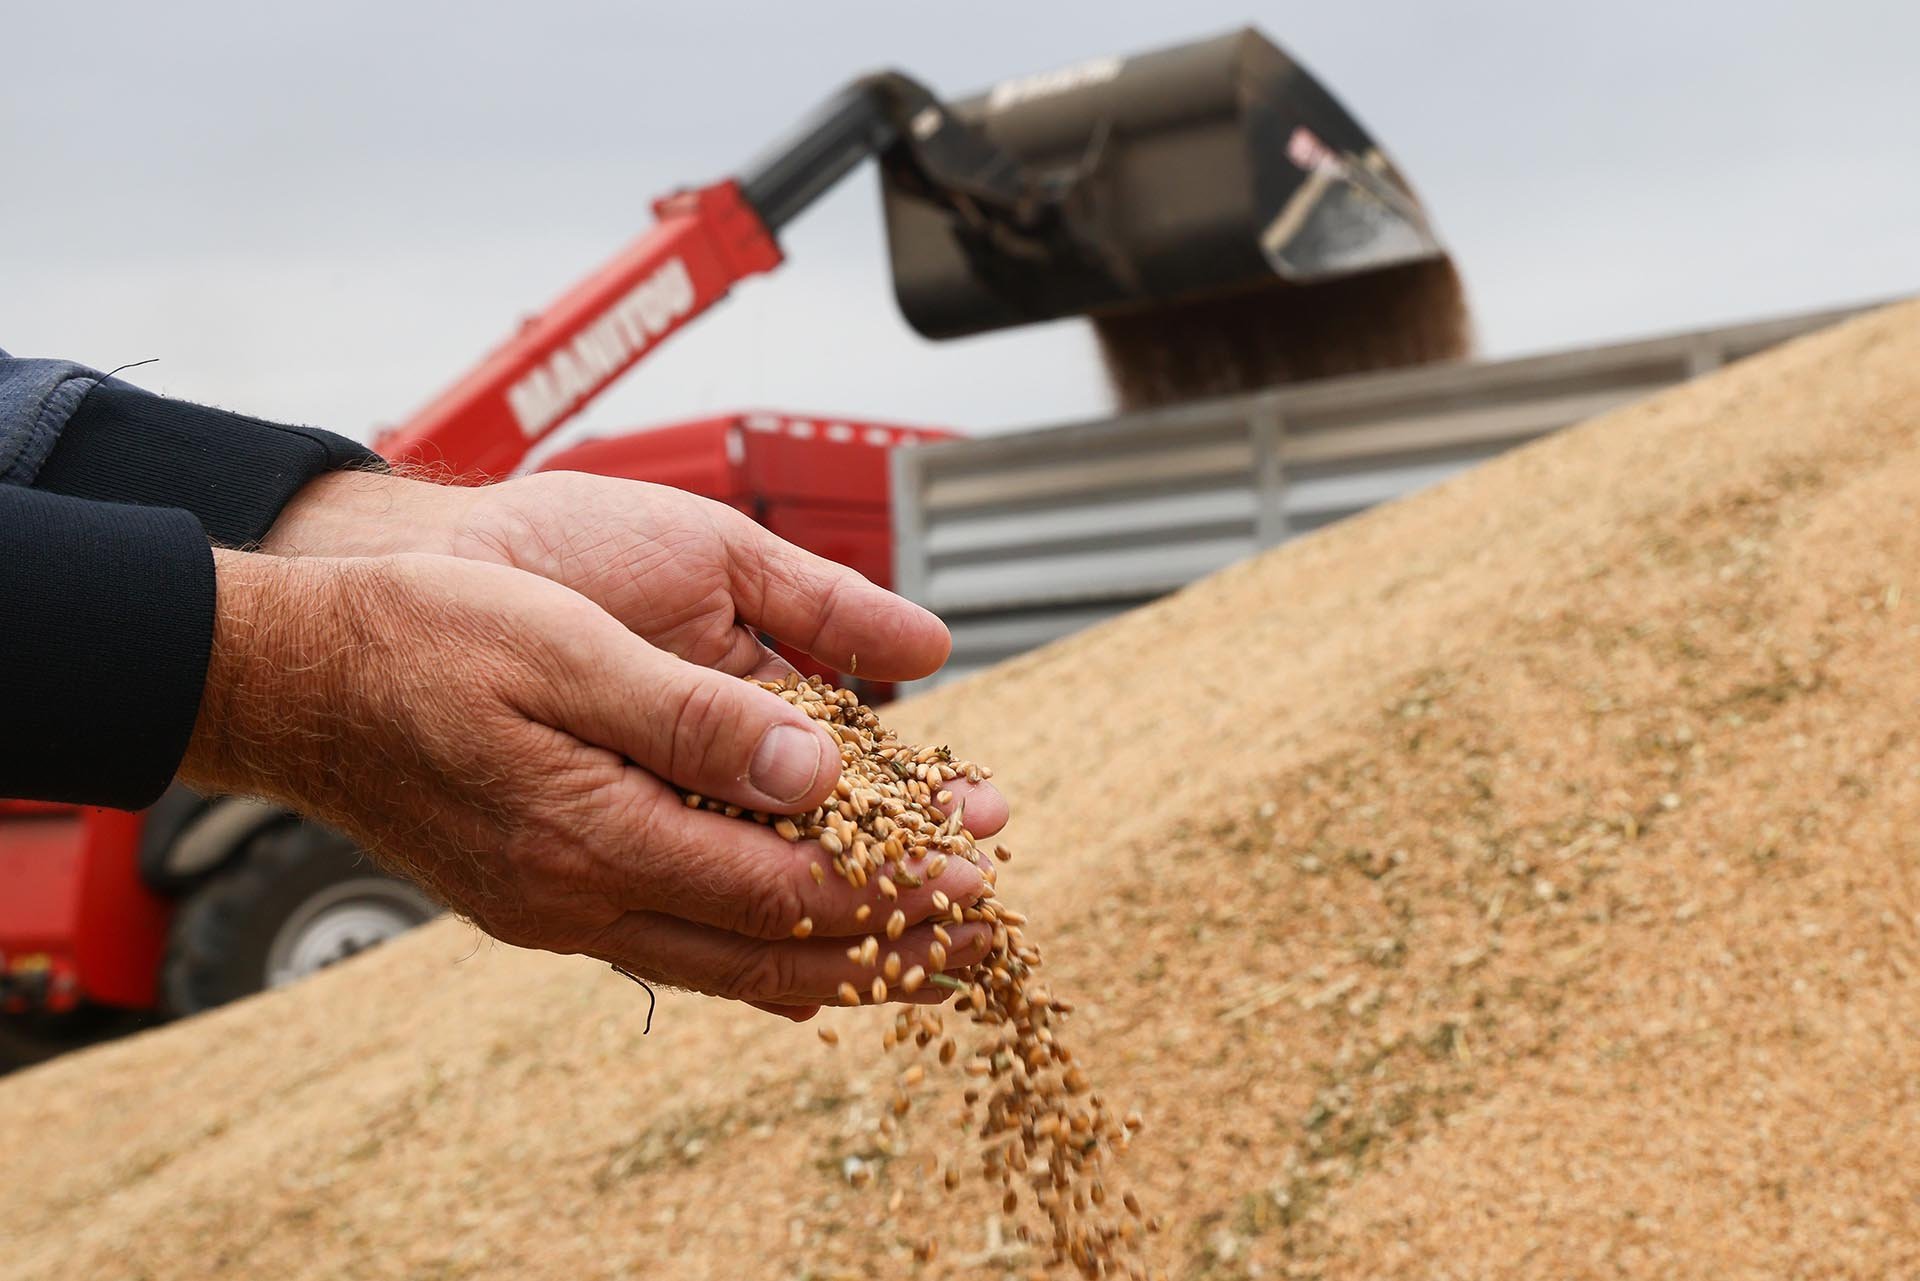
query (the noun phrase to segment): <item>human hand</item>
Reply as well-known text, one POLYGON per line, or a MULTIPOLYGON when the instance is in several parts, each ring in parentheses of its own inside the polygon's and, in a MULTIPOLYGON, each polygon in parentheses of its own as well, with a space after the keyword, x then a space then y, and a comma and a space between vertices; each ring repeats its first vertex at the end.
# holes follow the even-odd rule
MULTIPOLYGON (((832 666, 878 680, 911 680, 936 671, 951 648, 946 629, 933 614, 873 584, 852 570, 788 544, 730 507, 665 486, 579 473, 541 473, 482 487, 451 486, 380 473, 336 472, 310 483, 285 510, 260 550, 330 556, 379 555, 407 551, 440 553, 518 568, 565 585, 594 601, 638 636, 684 660, 728 673, 776 679, 788 666, 759 641, 761 631, 832 666)), ((984 838, 1003 828, 1009 816, 1004 797, 990 785, 956 781, 952 789, 971 833, 984 838)))
MULTIPOLYGON (((517 945, 597 956, 651 980, 749 1001, 803 1018, 847 981, 862 985, 871 975, 845 956, 845 937, 867 933, 854 916, 865 897, 834 876, 816 885, 808 866, 827 857, 816 844, 789 844, 766 828, 685 807, 672 784, 758 809, 799 812, 822 802, 839 777, 838 753, 828 735, 776 695, 648 644, 582 595, 535 575, 467 559, 431 555, 297 559, 216 551, 219 612, 202 711, 181 774, 198 788, 267 796, 343 828, 379 860, 406 872, 494 936, 517 945), (810 939, 790 937, 803 915, 814 922, 810 939)), ((978 867, 951 859, 942 875, 900 898, 911 927, 895 945, 905 964, 926 964, 932 892, 970 903, 985 884, 978 867)), ((966 965, 986 952, 981 926, 954 928, 950 964, 966 965)), ((942 993, 926 989, 898 1000, 935 1000, 942 993)))

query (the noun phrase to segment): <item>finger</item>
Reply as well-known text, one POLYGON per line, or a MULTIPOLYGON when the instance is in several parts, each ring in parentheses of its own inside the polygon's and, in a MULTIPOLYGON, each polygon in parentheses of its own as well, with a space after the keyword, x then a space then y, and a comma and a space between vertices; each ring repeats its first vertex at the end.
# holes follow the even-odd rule
POLYGON ((524 712, 534 719, 621 754, 650 773, 686 789, 758 810, 791 813, 813 809, 829 795, 841 772, 839 748, 820 724, 778 695, 721 672, 678 659, 625 630, 609 616, 601 613, 587 625, 570 625, 549 640, 565 670, 562 680, 539 683, 527 691, 524 712))
POLYGON ((962 826, 976 838, 990 837, 1004 828, 1010 817, 1010 809, 1003 795, 989 783, 970 783, 963 778, 948 781, 942 788, 952 793, 952 800, 943 805, 936 802, 935 809, 944 817, 952 812, 955 806, 962 807, 962 826))
POLYGON ((856 571, 790 545, 739 513, 722 512, 720 531, 728 546, 732 593, 741 620, 841 671, 881 681, 911 680, 929 675, 944 664, 952 644, 945 625, 932 613, 868 581, 856 571))
MULTIPOLYGON (((795 1006, 843 1003, 843 984, 863 1003, 873 1003, 875 978, 884 983, 886 1000, 935 1004, 949 995, 945 989, 929 983, 908 994, 902 982, 887 983, 882 969, 850 959, 842 942, 827 940, 754 940, 661 913, 628 913, 601 932, 587 952, 659 982, 762 1005, 795 1006)), ((980 922, 953 928, 946 969, 960 970, 983 959, 991 944, 991 928, 980 922)), ((930 926, 907 931, 880 953, 895 952, 903 976, 915 966, 930 974, 929 951, 936 941, 930 926)))
POLYGON ((967 858, 947 858, 936 876, 929 860, 909 859, 888 898, 877 876, 864 887, 850 885, 832 870, 832 856, 816 841, 787 842, 773 828, 686 806, 668 789, 636 769, 625 779, 626 792, 600 805, 611 826, 597 836, 604 864, 616 870, 615 900, 627 910, 663 912, 743 936, 767 940, 791 939, 796 929, 828 939, 884 932, 896 910, 903 929, 943 912, 950 924, 953 905, 970 906, 985 890, 982 870, 967 858))

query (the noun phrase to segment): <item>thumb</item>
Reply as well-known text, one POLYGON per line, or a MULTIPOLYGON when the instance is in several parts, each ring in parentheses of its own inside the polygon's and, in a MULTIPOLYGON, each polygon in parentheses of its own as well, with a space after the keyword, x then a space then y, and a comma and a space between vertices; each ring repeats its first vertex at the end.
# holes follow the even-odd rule
POLYGON ((786 699, 739 678, 686 662, 647 643, 594 607, 594 620, 569 619, 564 638, 555 636, 571 669, 568 679, 555 683, 545 707, 528 707, 529 713, 582 739, 624 755, 647 772, 687 790, 763 811, 795 813, 813 809, 831 793, 840 773, 840 751, 827 731, 786 699))

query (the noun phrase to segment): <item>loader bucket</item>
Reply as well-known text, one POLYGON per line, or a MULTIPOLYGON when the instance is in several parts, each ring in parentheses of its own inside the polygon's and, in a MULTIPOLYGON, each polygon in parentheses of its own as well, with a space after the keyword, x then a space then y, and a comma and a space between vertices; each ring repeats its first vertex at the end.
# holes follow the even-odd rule
POLYGON ((1150 309, 1269 284, 1311 285, 1445 256, 1418 199, 1367 133, 1310 74, 1255 30, 1246 29, 1198 43, 1011 80, 947 109, 1015 159, 1056 210, 1075 252, 1035 255, 968 233, 963 223, 885 165, 885 207, 896 294, 907 321, 928 338, 948 338, 1059 317, 1150 309))

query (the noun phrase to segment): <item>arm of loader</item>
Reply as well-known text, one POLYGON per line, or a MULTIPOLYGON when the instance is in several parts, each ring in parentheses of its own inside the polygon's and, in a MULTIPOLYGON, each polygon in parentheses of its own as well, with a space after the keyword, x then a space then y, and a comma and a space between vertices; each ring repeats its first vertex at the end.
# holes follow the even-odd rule
POLYGON ((668 336, 721 299, 739 279, 775 268, 783 258, 773 236, 731 179, 703 189, 678 193, 655 204, 658 223, 611 261, 570 290, 399 429, 377 442, 381 452, 392 461, 443 466, 466 478, 482 479, 511 473, 534 444, 572 416, 668 336))
POLYGON ((748 169, 741 178, 671 195, 655 204, 657 224, 610 262, 570 290, 423 410, 378 443, 389 460, 443 466, 472 479, 498 476, 514 471, 533 445, 570 418, 662 341, 725 297, 736 281, 777 267, 783 258, 774 235, 864 159, 894 146, 907 126, 903 114, 932 100, 904 77, 885 75, 859 80, 831 99, 784 142, 748 169))

